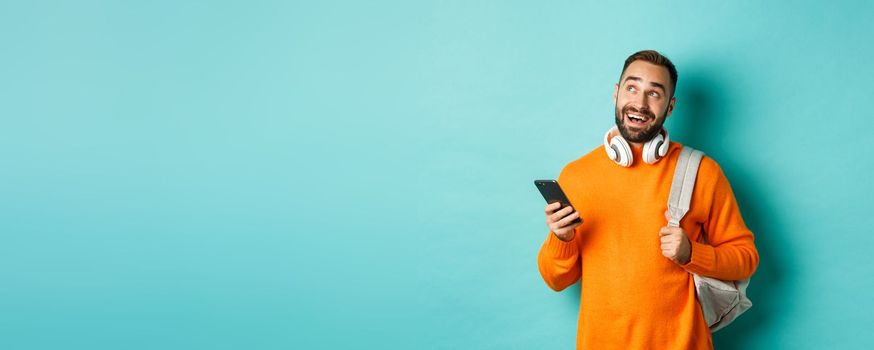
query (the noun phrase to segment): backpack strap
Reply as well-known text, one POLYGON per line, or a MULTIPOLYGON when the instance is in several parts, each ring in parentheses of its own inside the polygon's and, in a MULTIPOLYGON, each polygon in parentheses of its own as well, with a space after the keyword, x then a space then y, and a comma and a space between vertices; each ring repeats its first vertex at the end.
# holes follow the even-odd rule
POLYGON ((683 146, 678 160, 676 166, 669 197, 668 205, 669 219, 668 226, 673 227, 679 227, 680 222, 689 210, 692 195, 700 163, 704 153, 687 146, 683 146))

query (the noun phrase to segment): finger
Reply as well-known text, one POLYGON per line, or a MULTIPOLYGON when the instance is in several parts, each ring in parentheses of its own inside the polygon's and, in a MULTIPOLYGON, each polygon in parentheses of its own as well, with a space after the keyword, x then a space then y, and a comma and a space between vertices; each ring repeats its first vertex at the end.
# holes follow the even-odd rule
POLYGON ((561 204, 560 202, 554 202, 546 205, 545 209, 545 213, 548 215, 549 215, 553 214, 555 210, 559 208, 561 204))
POLYGON ((680 227, 671 227, 667 226, 660 229, 660 235, 684 235, 687 233, 680 227))
POLYGON ((554 230, 552 231, 555 232, 559 231, 562 232, 569 232, 574 230, 579 224, 575 224, 577 223, 561 227, 554 230))
POLYGON ((574 227, 572 222, 573 218, 569 219, 571 220, 565 220, 568 218, 566 218, 555 222, 555 226, 560 230, 566 230, 571 228, 574 227))
POLYGON ((561 220, 558 220, 550 222, 549 221, 548 225, 553 231, 557 230, 561 230, 566 228, 567 224, 563 223, 561 220))
POLYGON ((660 235, 664 236, 665 235, 677 235, 682 233, 681 229, 677 227, 665 227, 660 230, 660 235))
POLYGON ((664 213, 665 219, 669 221, 671 220, 670 215, 669 210, 666 210, 664 213))
POLYGON ((560 226, 565 226, 569 224, 574 220, 579 217, 578 211, 577 213, 576 211, 568 215, 558 222, 560 226))
POLYGON ((672 231, 670 227, 662 227, 659 232, 659 235, 662 236, 670 235, 672 231))
POLYGON ((663 248, 662 251, 663 255, 666 257, 673 259, 676 255, 677 250, 676 249, 668 248, 663 248))
POLYGON ((562 228, 555 222, 553 222, 548 225, 550 229, 552 232, 556 232, 560 230, 562 228))
POLYGON ((553 202, 546 205, 546 213, 550 215, 554 214, 557 209, 561 208, 561 203, 557 202, 553 202))
POLYGON ((553 221, 558 221, 560 218, 564 217, 568 212, 567 207, 553 212, 549 215, 550 217, 553 221))
POLYGON ((670 234, 666 234, 660 235, 660 240, 665 241, 671 241, 671 242, 675 241, 679 241, 680 236, 674 233, 668 233, 670 234))
POLYGON ((564 217, 568 214, 573 211, 572 207, 568 206, 556 212, 549 217, 554 221, 559 221, 559 220, 564 217))

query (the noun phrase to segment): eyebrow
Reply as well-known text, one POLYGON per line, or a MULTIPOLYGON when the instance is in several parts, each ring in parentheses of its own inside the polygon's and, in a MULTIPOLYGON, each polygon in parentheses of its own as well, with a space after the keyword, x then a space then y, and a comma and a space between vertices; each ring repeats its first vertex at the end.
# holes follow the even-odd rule
MULTIPOLYGON (((629 76, 625 78, 625 83, 629 80, 633 80, 635 81, 642 82, 642 78, 634 76, 629 76)), ((657 87, 662 89, 663 92, 666 91, 665 87, 663 84, 655 82, 650 82, 650 85, 657 87)))

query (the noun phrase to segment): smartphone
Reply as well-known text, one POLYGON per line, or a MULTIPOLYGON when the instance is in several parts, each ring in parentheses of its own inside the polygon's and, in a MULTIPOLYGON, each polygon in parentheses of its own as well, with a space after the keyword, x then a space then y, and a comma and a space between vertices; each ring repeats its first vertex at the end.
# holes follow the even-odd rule
MULTIPOLYGON (((534 183, 548 204, 556 202, 560 202, 561 206, 558 210, 571 205, 567 197, 559 185, 556 180, 535 180, 534 183)), ((582 223, 582 222, 579 216, 571 223, 582 223)))

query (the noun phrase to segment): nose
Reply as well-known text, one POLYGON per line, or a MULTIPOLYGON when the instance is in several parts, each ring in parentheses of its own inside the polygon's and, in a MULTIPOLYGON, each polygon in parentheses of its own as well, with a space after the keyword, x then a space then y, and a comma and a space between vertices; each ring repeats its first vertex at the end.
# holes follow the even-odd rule
POLYGON ((637 102, 641 107, 642 108, 647 108, 648 106, 648 98, 647 94, 643 93, 639 93, 637 97, 635 102, 637 102))
POLYGON ((639 95, 635 97, 634 102, 635 107, 639 110, 641 111, 646 110, 650 110, 648 100, 648 96, 645 95, 647 94, 639 94, 639 95))

